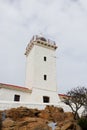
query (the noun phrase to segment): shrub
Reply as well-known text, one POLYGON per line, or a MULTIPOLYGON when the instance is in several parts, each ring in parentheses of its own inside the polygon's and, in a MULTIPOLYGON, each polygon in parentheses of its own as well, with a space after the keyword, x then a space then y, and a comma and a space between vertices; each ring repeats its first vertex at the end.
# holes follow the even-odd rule
POLYGON ((78 121, 78 123, 82 129, 83 130, 87 130, 87 118, 80 118, 78 121))

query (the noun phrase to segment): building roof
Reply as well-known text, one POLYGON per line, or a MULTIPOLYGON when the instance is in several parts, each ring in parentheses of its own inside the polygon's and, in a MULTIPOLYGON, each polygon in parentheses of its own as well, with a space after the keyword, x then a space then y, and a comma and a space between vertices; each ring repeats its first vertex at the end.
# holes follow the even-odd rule
POLYGON ((31 93, 33 91, 29 89, 28 88, 19 86, 13 85, 8 84, 0 83, 0 88, 2 88, 14 90, 25 92, 27 93, 31 93))
POLYGON ((65 94, 57 94, 61 97, 67 97, 67 95, 65 94))
POLYGON ((26 48, 25 56, 26 55, 27 56, 34 45, 37 45, 45 47, 51 49, 56 50, 57 48, 57 46, 55 42, 49 39, 47 39, 41 36, 35 35, 37 36, 33 36, 33 37, 30 41, 26 48))
POLYGON ((71 96, 67 96, 66 94, 58 94, 58 96, 59 96, 61 100, 67 99, 71 96))

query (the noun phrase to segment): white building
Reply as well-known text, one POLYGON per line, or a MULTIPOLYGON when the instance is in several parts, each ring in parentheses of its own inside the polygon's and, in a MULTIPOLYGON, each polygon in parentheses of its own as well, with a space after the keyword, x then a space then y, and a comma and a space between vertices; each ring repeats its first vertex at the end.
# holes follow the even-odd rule
POLYGON ((25 87, 21 87, 12 85, 4 84, 1 83, 0 86, 0 102, 5 102, 3 101, 12 102, 18 102, 22 103, 24 102, 30 104, 28 103, 36 104, 34 103, 41 104, 47 104, 45 103, 52 104, 58 104, 60 100, 59 99, 57 92, 57 83, 56 66, 56 51, 57 47, 55 43, 55 42, 52 41, 43 37, 39 36, 33 36, 33 38, 31 39, 29 44, 27 45, 25 54, 26 56, 27 61, 26 64, 26 74, 25 87))
MULTIPOLYGON (((55 43, 55 42, 40 36, 34 36, 31 40, 29 44, 27 46, 25 54, 26 56, 27 61, 26 64, 26 74, 25 87, 16 86, 14 85, 4 84, 0 83, 0 110, 2 109, 6 109, 14 107, 23 106, 25 106, 31 108, 37 108, 42 109, 47 105, 52 105, 56 106, 61 107, 66 111, 71 111, 71 110, 68 106, 61 102, 60 98, 58 97, 60 96, 61 98, 65 96, 64 95, 60 95, 58 96, 57 91, 57 83, 56 64, 56 51, 57 47, 55 43)), ((80 113, 83 111, 83 107, 80 111, 82 111, 78 113, 80 113)))

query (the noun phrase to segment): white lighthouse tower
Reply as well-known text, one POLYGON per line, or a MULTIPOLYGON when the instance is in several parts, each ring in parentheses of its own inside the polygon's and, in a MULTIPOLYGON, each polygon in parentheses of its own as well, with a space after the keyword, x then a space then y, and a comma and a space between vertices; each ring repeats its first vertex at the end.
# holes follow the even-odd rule
POLYGON ((56 64, 56 54, 55 54, 57 47, 55 43, 55 42, 52 41, 41 36, 36 36, 38 35, 34 36, 33 37, 30 42, 27 46, 25 54, 27 59, 26 68, 26 79, 25 86, 30 89, 32 90, 32 92, 29 101, 30 99, 32 103, 36 102, 37 103, 49 103, 54 104, 59 102, 58 99, 57 89, 57 85, 56 64))

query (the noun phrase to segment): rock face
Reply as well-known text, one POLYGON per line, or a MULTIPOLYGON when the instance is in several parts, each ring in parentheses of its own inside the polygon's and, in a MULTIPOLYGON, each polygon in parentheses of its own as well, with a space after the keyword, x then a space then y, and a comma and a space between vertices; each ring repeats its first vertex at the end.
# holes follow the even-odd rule
POLYGON ((52 128, 48 127, 47 122, 42 119, 38 118, 24 117, 26 118, 23 118, 17 121, 14 121, 8 118, 7 119, 3 121, 2 126, 2 130, 52 130, 50 129, 52 128))
POLYGON ((58 108, 53 106, 46 106, 46 108, 39 113, 38 116, 45 119, 56 122, 56 121, 60 121, 64 120, 65 116, 64 112, 62 108, 58 108))
POLYGON ((30 109, 25 107, 13 108, 9 110, 4 111, 5 115, 5 116, 2 121, 1 117, 0 120, 1 124, 1 128, 0 130, 52 130, 52 128, 48 126, 48 123, 51 122, 56 122, 57 124, 56 130, 81 130, 81 128, 79 127, 74 119, 74 115, 70 112, 66 113, 67 112, 64 112, 62 108, 58 108, 53 106, 47 106, 44 110, 30 109))
POLYGON ((55 130, 82 130, 79 125, 76 125, 78 124, 74 121, 71 121, 67 120, 69 121, 65 121, 61 123, 59 123, 59 124, 56 128, 55 130))

